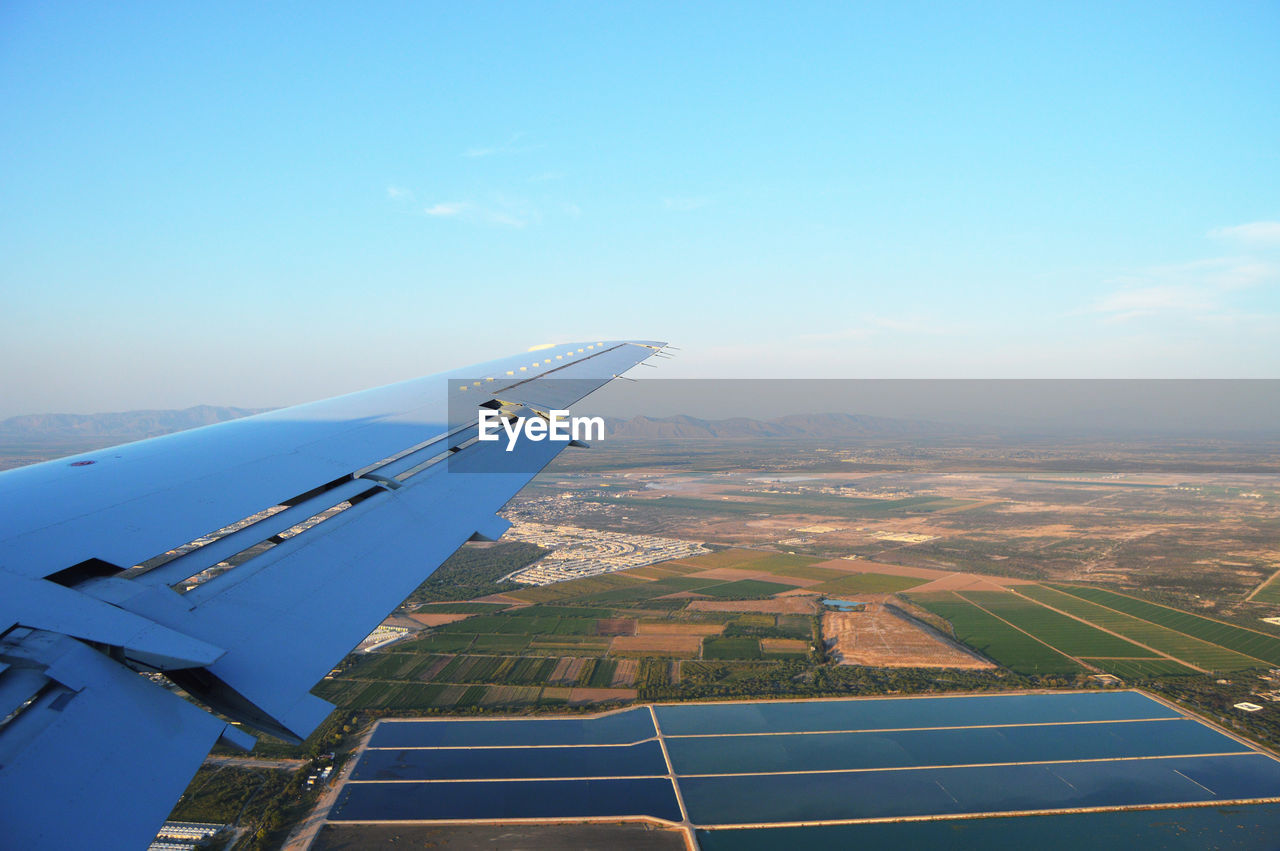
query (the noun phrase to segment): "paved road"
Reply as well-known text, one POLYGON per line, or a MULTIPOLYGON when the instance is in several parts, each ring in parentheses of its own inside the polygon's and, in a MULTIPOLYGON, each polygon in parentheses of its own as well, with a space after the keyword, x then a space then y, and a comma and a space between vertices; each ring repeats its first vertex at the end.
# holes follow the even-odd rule
POLYGON ((336 777, 331 778, 329 787, 322 793, 314 809, 288 837, 282 847, 282 851, 306 851, 315 839, 337 798, 340 791, 368 744, 377 723, 371 725, 336 777))

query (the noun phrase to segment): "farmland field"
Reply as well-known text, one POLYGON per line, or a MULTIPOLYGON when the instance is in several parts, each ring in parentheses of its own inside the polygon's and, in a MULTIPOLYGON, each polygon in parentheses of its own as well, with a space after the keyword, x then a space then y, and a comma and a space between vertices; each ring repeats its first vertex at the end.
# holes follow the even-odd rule
POLYGON ((1155 658, 1158 654, 1116 636, 1052 610, 1033 601, 1008 592, 993 592, 971 591, 960 595, 1037 637, 1066 654, 1077 657, 1118 657, 1155 658))
POLYGON ((1131 597, 1097 588, 1059 585, 1054 587, 1064 592, 1169 628, 1274 665, 1280 665, 1280 638, 1131 597))
POLYGON ((731 638, 719 637, 703 639, 703 659, 757 659, 761 657, 760 643, 758 639, 752 638, 731 638))
POLYGON ((1044 603, 1083 618, 1101 627, 1148 646, 1188 664, 1208 670, 1236 670, 1260 666, 1258 661, 1178 632, 1102 606, 1075 595, 1044 586, 1024 586, 1022 592, 1044 603))
POLYGON ((959 640, 1006 666, 1025 674, 1074 674, 1082 671, 1081 666, 1068 658, 977 607, 965 599, 953 594, 923 594, 911 596, 913 602, 950 621, 959 640))
POLYGON ((810 586, 805 590, 829 595, 871 593, 892 593, 905 590, 924 584, 926 580, 914 577, 871 573, 862 573, 858 574, 849 574, 825 581, 817 585, 810 586))

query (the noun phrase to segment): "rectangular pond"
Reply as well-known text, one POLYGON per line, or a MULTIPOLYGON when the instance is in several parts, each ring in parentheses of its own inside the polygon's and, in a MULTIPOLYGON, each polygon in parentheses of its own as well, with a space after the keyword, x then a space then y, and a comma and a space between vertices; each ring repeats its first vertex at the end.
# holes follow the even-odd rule
POLYGON ((843 773, 785 774, 680 778, 680 785, 692 822, 704 825, 811 821, 1123 806, 1271 797, 1280 797, 1280 762, 1255 753, 1221 757, 1186 757, 1089 762, 868 771, 843 773))
POLYGON ((497 718, 493 719, 386 721, 380 723, 369 744, 373 748, 452 747, 608 744, 630 744, 654 737, 655 731, 649 710, 643 707, 597 717, 541 719, 521 719, 497 718))
POLYGON ((1141 694, 1128 691, 1092 693, 1065 693, 800 701, 786 701, 728 704, 692 704, 655 706, 655 710, 664 736, 749 733, 835 731, 1043 723, 1170 718, 1182 717, 1176 711, 1141 694))
POLYGON ((355 781, 478 779, 569 778, 667 775, 667 769, 659 742, 652 740, 635 745, 513 748, 371 749, 365 751, 350 778, 355 781))
POLYGON ((679 775, 807 771, 1026 762, 1249 752, 1243 744, 1190 719, 1169 720, 1058 725, 915 730, 879 732, 792 734, 671 738, 666 741, 674 769, 679 775))
POLYGON ((489 820, 538 818, 545 819, 608 817, 652 817, 678 822, 681 816, 670 779, 629 778, 604 780, 584 780, 348 783, 341 792, 328 817, 330 821, 397 821, 474 819, 489 820))
POLYGON ((855 849, 862 851, 898 851, 915 848, 979 849, 1032 848, 1042 851, 1076 851, 1084 847, 1106 851, 1129 851, 1158 848, 1168 851, 1200 851, 1207 848, 1259 851, 1276 848, 1280 834, 1280 804, 1258 804, 1243 806, 1197 807, 1172 810, 1139 810, 1048 815, 798 827, 697 831, 701 851, 773 851, 778 848, 855 849))

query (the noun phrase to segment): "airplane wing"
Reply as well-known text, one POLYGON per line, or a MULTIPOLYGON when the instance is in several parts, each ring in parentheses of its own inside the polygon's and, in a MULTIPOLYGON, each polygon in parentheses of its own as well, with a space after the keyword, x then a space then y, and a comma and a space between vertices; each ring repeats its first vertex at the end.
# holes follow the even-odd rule
POLYGON ((0 826, 11 847, 138 847, 147 845, 213 744, 221 738, 247 748, 254 739, 226 719, 290 740, 302 740, 334 708, 309 690, 450 555, 468 540, 495 540, 510 526, 496 512, 567 445, 564 441, 479 441, 476 412, 488 407, 511 419, 541 416, 570 405, 662 349, 662 342, 614 341, 563 345, 371 390, 0 473, 0 826), (183 699, 157 681, 167 676, 195 700, 183 699))

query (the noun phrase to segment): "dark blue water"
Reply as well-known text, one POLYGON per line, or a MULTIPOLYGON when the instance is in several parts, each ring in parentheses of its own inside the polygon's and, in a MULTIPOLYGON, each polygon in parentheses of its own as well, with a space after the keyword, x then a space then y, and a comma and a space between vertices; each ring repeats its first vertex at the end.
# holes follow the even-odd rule
POLYGON ((461 720, 381 722, 370 741, 370 748, 387 748, 492 746, 607 744, 629 744, 653 737, 655 733, 648 708, 640 708, 596 718, 461 720))
POLYGON ((692 704, 655 707, 664 735, 688 735, 726 733, 794 732, 1042 723, 1181 717, 1173 710, 1136 692, 1116 692, 974 696, 954 697, 725 704, 692 704))
POLYGON ((671 782, 665 779, 623 779, 619 780, 574 780, 408 783, 350 783, 345 786, 329 816, 329 820, 429 820, 452 819, 581 818, 599 816, 649 816, 679 822, 680 814, 671 782))
POLYGON ((876 732, 676 738, 666 741, 676 774, 775 772, 1068 760, 1240 752, 1248 748, 1204 725, 1188 719, 1177 720, 1101 723, 1086 725, 1044 726, 876 732))
POLYGON ((1134 805, 1280 796, 1280 763, 1259 754, 1221 757, 1194 757, 1020 766, 988 766, 824 774, 683 778, 679 781, 692 821, 699 824, 723 824, 865 818, 1134 805))
POLYGON ((994 818, 712 831, 698 830, 698 842, 703 851, 769 851, 780 848, 855 849, 862 851, 901 851, 914 848, 976 849, 1033 848, 1042 851, 1077 851, 1082 848, 1127 851, 1158 848, 1173 851, 1197 851, 1208 848, 1248 851, 1280 848, 1280 804, 1259 804, 1233 807, 1200 807, 1174 810, 1130 811, 994 818))
POLYGON ((660 746, 655 740, 627 746, 452 749, 367 749, 351 776, 355 780, 505 779, 575 777, 666 775, 667 770, 660 746))

